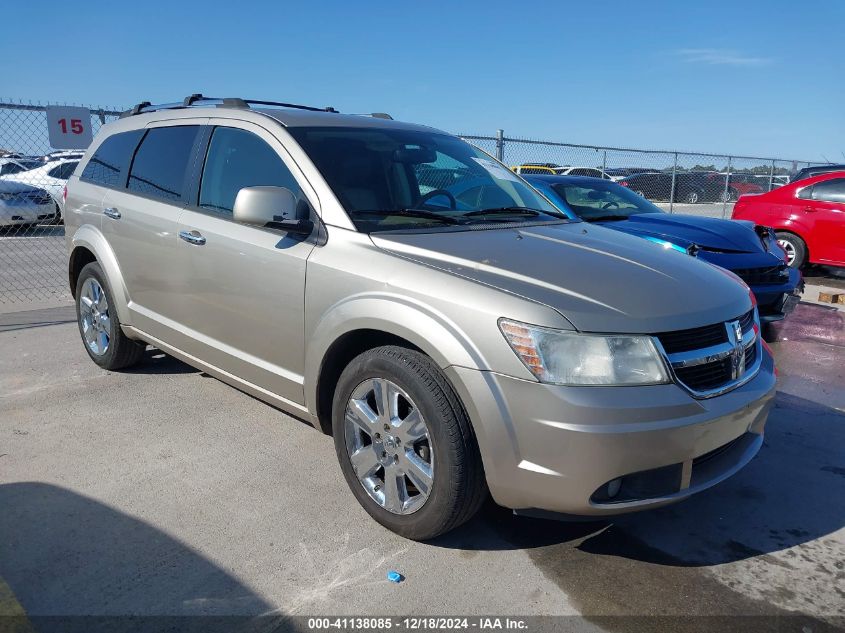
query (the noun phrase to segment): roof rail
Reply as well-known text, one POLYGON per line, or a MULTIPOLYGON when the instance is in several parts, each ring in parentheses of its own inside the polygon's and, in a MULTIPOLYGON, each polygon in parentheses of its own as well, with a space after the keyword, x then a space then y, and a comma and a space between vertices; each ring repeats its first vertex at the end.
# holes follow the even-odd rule
POLYGON ((141 102, 125 112, 121 113, 121 118, 160 110, 190 108, 189 107, 214 105, 221 107, 248 108, 252 105, 283 107, 318 112, 339 113, 336 109, 329 107, 321 108, 290 103, 251 99, 207 97, 198 92, 187 97, 183 101, 171 103, 153 105, 148 101, 141 102))

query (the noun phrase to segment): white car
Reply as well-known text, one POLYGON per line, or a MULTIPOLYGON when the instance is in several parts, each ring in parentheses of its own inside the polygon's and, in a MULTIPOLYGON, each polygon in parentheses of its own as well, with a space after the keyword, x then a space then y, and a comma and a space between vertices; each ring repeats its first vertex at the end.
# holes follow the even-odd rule
POLYGON ((611 180, 611 176, 604 172, 601 168, 578 166, 562 166, 552 163, 526 163, 511 167, 511 170, 518 174, 527 175, 538 175, 542 174, 557 175, 586 176, 611 180))
POLYGON ((63 215, 63 190, 68 179, 75 169, 79 162, 79 158, 74 159, 55 160, 29 170, 5 176, 0 176, 1 180, 13 181, 32 186, 47 191, 55 202, 55 211, 57 215, 57 219, 61 219, 63 215))
POLYGON ((55 218, 56 207, 51 195, 42 189, 3 179, 0 182, 0 227, 7 227, 36 224, 55 218))
POLYGON ((57 160, 66 159, 81 159, 84 155, 84 150, 58 150, 45 155, 40 159, 45 163, 57 160))
POLYGON ((606 173, 600 168, 572 166, 568 166, 555 169, 556 175, 579 176, 584 176, 612 180, 611 176, 606 173))
POLYGON ((0 160, 0 176, 10 175, 28 170, 42 164, 39 160, 28 158, 2 157, 0 160))

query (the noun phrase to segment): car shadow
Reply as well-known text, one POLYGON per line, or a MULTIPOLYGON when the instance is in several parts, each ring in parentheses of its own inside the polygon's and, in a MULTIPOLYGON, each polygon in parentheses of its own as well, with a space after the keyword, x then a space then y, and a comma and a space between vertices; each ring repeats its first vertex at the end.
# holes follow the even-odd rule
MULTIPOLYGON (((237 631, 278 630, 269 625, 287 620, 283 614, 255 617, 272 611, 273 607, 234 576, 198 552, 145 521, 126 514, 96 500, 58 486, 36 482, 0 484, 0 595, 7 586, 0 608, 6 626, 11 616, 17 616, 20 631, 150 631, 154 630, 237 631)), ((297 628, 297 622, 287 622, 287 629, 297 628)))
POLYGON ((654 510, 619 516, 611 520, 576 523, 524 518, 490 504, 469 524, 431 542, 434 546, 473 550, 532 549, 565 544, 582 552, 675 566, 710 566, 776 552, 830 535, 845 526, 845 458, 840 448, 845 444, 845 414, 834 409, 779 392, 767 426, 766 440, 758 456, 744 469, 728 480, 681 503, 654 510))
POLYGON ((142 359, 136 364, 121 370, 122 373, 131 374, 145 374, 154 375, 177 374, 205 374, 198 369, 156 348, 148 346, 142 359))
POLYGON ((71 305, 60 306, 0 314, 0 332, 24 330, 76 322, 75 306, 71 305))
MULTIPOLYGON (((123 373, 130 374, 166 375, 195 374, 203 378, 217 380, 217 378, 174 357, 156 348, 148 346, 144 356, 138 364, 119 370, 123 373)), ((316 430, 309 420, 282 409, 253 395, 235 386, 219 381, 221 385, 235 389, 246 396, 261 403, 266 406, 280 412, 311 429, 316 430)))

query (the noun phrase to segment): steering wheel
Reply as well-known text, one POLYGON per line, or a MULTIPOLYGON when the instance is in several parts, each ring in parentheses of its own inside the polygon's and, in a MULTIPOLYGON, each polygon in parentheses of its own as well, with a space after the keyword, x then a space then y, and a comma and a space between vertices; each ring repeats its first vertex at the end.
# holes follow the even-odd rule
POLYGON ((451 210, 456 210, 457 206, 457 201, 453 194, 444 189, 435 189, 421 196, 412 206, 415 208, 421 207, 423 205, 429 200, 438 196, 446 196, 449 200, 451 210))
POLYGON ((616 202, 615 201, 611 201, 602 205, 602 210, 608 210, 612 208, 619 208, 620 205, 616 202))

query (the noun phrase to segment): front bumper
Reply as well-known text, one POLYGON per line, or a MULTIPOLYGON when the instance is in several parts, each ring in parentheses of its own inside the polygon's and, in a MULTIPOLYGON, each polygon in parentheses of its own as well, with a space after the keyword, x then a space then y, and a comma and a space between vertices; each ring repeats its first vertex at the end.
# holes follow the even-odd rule
POLYGON ((463 400, 475 427, 490 491, 498 504, 518 510, 541 510, 572 515, 602 516, 655 507, 686 498, 727 478, 751 460, 761 446, 765 424, 775 391, 774 364, 767 351, 758 375, 743 386, 718 397, 698 401, 676 384, 639 387, 559 387, 471 369, 451 367, 446 371, 463 400), (620 490, 611 498, 606 494, 608 483, 621 478, 620 490))
POLYGON ((12 226, 24 224, 32 224, 48 220, 55 218, 56 212, 56 208, 52 200, 50 203, 42 205, 28 204, 8 204, 0 203, 0 226, 12 226))
POLYGON ((801 271, 789 267, 789 281, 781 285, 773 286, 769 285, 751 286, 758 303, 758 309, 761 322, 771 322, 781 320, 793 311, 799 302, 805 285, 801 271))

